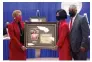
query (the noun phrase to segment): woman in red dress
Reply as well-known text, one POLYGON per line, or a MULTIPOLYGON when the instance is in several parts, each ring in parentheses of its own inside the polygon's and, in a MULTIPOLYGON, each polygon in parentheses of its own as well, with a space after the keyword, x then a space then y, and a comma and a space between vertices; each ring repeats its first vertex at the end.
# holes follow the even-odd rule
POLYGON ((20 10, 17 10, 13 11, 12 15, 14 19, 12 23, 8 24, 8 30, 10 38, 9 49, 9 60, 26 60, 26 47, 24 45, 24 37, 23 39, 24 34, 23 29, 24 31, 24 22, 22 20, 22 14, 20 10))
POLYGON ((69 34, 69 30, 68 25, 66 21, 67 15, 66 11, 62 9, 61 9, 57 11, 56 14, 56 18, 59 22, 58 25, 59 23, 58 30, 58 40, 57 44, 59 56, 59 60, 72 60, 72 58, 70 52, 70 45, 69 34))

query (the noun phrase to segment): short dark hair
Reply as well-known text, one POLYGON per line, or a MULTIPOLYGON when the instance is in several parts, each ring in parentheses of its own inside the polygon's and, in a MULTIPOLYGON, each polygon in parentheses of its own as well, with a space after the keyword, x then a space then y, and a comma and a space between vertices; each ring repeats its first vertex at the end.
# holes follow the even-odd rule
POLYGON ((66 19, 67 18, 67 14, 65 10, 63 9, 59 9, 61 10, 57 10, 56 15, 58 12, 61 20, 63 19, 66 19))

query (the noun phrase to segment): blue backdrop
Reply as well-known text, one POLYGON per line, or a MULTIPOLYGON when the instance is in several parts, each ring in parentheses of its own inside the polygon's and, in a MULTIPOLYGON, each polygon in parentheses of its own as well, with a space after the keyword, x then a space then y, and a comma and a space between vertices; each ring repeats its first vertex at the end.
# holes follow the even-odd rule
POLYGON ((10 3, 4 2, 3 5, 3 10, 4 14, 3 12, 4 17, 3 15, 4 19, 3 17, 4 22, 3 26, 5 26, 5 22, 9 21, 10 23, 12 20, 12 12, 16 9, 18 9, 22 11, 23 19, 24 20, 29 20, 30 17, 35 16, 36 16, 36 10, 39 9, 40 13, 41 18, 42 17, 46 17, 47 19, 47 21, 56 21, 55 15, 57 10, 61 8, 61 4, 59 1, 58 3, 54 2, 56 3, 52 2, 54 3, 50 2, 51 3, 45 2, 44 3, 38 2, 31 2, 33 3, 28 2, 24 3, 23 1, 23 3, 17 2, 18 3, 13 2, 15 3, 10 3))
MULTIPOLYGON (((24 20, 29 20, 30 17, 36 16, 36 10, 38 9, 40 12, 40 16, 42 17, 46 17, 48 22, 55 22, 56 21, 55 14, 56 16, 56 11, 61 8, 61 4, 63 3, 60 2, 4 2, 3 5, 3 27, 7 26, 6 25, 5 23, 8 21, 9 22, 11 22, 13 18, 12 17, 12 12, 17 9, 18 9, 22 11, 23 20, 26 21, 24 20)), ((43 49, 42 48, 40 57, 58 57, 58 55, 57 51, 53 50, 43 49)), ((81 16, 82 15, 85 13, 87 13, 88 17, 88 21, 90 22, 90 2, 82 2, 82 10, 80 12, 81 16)), ((8 59, 8 47, 9 41, 8 40, 4 40, 3 43, 3 55, 4 55, 3 59, 8 59)), ((29 57, 32 58, 30 57, 35 57, 35 50, 33 49, 28 49, 27 52, 27 58, 29 57)), ((89 59, 90 55, 88 52, 88 57, 89 59)), ((67 22, 69 22, 69 19, 67 19, 67 22)))
MULTIPOLYGON (((55 14, 56 16, 56 11, 61 8, 61 4, 63 3, 60 2, 4 2, 3 5, 3 23, 4 21, 3 26, 5 26, 5 22, 8 22, 6 21, 11 22, 12 20, 12 12, 16 9, 18 9, 22 11, 23 19, 24 20, 29 20, 30 17, 35 16, 36 16, 36 11, 38 8, 40 12, 40 16, 42 17, 46 17, 48 22, 52 22, 56 21, 55 14)), ((90 22, 89 18, 90 20, 90 2, 82 2, 82 10, 80 12, 81 15, 84 15, 82 14, 87 13, 89 22, 90 22)), ((67 21, 69 21, 68 19, 67 21)))

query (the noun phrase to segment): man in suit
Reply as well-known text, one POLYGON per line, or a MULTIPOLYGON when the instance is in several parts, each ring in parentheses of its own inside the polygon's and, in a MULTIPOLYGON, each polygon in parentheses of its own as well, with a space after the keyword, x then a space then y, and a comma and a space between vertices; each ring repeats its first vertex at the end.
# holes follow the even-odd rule
POLYGON ((77 9, 76 5, 70 5, 69 10, 70 20, 69 25, 70 33, 70 37, 71 49, 71 53, 74 60, 86 60, 87 58, 87 52, 89 48, 89 40, 88 42, 89 38, 88 37, 90 32, 86 17, 84 16, 82 16, 77 13, 77 9))

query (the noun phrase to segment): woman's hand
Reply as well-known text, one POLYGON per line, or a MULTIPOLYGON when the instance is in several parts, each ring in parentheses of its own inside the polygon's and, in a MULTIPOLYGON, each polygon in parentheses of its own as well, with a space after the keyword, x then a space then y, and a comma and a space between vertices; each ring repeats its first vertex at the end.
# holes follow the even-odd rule
POLYGON ((83 47, 80 48, 81 52, 85 52, 87 50, 83 47))
POLYGON ((55 47, 51 49, 53 50, 57 50, 58 48, 57 44, 56 46, 53 46, 55 47))
POLYGON ((25 46, 22 46, 21 48, 24 52, 27 48, 25 46))

